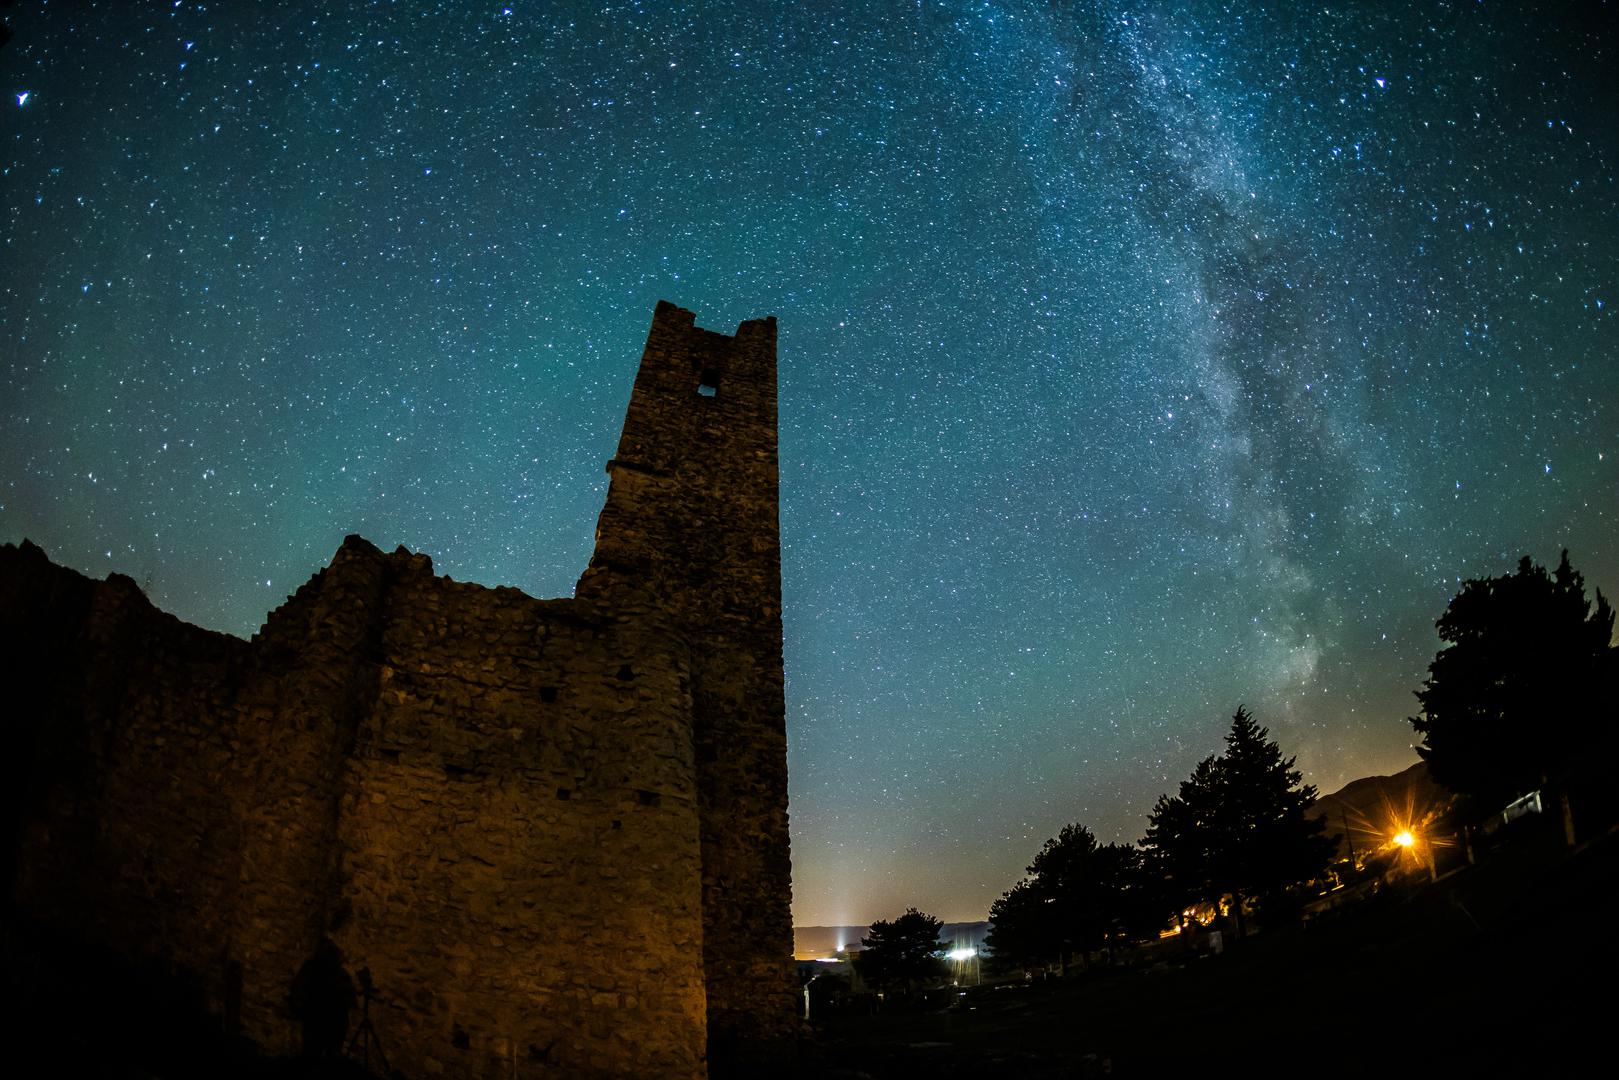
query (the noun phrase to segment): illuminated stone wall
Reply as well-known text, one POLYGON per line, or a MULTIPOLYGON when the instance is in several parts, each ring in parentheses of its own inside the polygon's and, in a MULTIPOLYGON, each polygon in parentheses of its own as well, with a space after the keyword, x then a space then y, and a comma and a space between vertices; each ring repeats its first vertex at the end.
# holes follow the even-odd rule
POLYGON ((52 564, 32 545, 0 548, 0 645, 22 705, 14 726, 27 780, 8 795, 11 893, 22 916, 165 968, 197 990, 205 1007, 273 1053, 296 1053, 301 1033, 290 1000, 300 971, 329 939, 352 977, 365 967, 378 987, 372 1017, 390 1064, 409 1075, 702 1076, 707 1055, 740 1060, 779 1051, 793 1024, 776 498, 774 321, 744 323, 735 339, 694 328, 691 313, 660 304, 634 392, 594 557, 574 600, 544 600, 436 577, 426 556, 381 552, 355 536, 247 642, 197 629, 153 609, 127 577, 95 582, 52 564))
POLYGON ((701 803, 704 927, 710 1033, 716 1058, 768 1056, 791 1035, 796 1019, 792 946, 783 683, 778 498, 776 320, 744 321, 733 338, 698 328, 691 312, 660 302, 648 337, 617 454, 608 467, 613 480, 598 528, 596 554, 578 586, 578 596, 611 598, 617 606, 645 603, 670 613, 689 633, 693 658, 694 737, 701 803))

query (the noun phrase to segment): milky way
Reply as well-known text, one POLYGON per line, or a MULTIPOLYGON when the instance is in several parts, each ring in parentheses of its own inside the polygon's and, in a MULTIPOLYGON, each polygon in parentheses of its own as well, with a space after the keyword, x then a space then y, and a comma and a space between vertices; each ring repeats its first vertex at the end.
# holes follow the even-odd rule
POLYGON ((1412 692, 1438 643, 1431 624, 1463 578, 1506 572, 1524 552, 1550 563, 1565 545, 1592 585, 1619 588, 1619 331, 1619 83, 1608 8, 1565 4, 1555 18, 1493 3, 1261 8, 1245 4, 820 4, 282 4, 272 14, 183 0, 163 5, 18 4, 0 61, 3 380, 0 404, 0 541, 31 537, 60 563, 135 577, 161 607, 202 625, 246 636, 352 532, 431 553, 440 573, 567 596, 588 557, 612 451, 654 302, 668 298, 717 331, 768 313, 780 318, 785 623, 797 922, 866 922, 915 905, 950 918, 977 918, 1064 822, 1081 821, 1105 839, 1136 839, 1150 804, 1210 752, 1243 702, 1323 789, 1410 763, 1412 692))

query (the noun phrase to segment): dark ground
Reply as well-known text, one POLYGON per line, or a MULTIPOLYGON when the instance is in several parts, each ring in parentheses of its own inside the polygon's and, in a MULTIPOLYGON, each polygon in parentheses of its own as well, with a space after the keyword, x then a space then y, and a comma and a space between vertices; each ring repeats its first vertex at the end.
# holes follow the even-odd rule
MULTIPOLYGON (((1569 853, 1550 820, 1433 885, 1420 875, 1309 929, 1272 930, 1233 944, 1219 957, 1187 957, 1149 969, 1099 969, 1067 982, 974 988, 945 1010, 828 1017, 804 1042, 798 1060, 761 1074, 768 1080, 894 1080, 904 1078, 1198 1077, 1549 1077, 1611 1074, 1610 1033, 1619 1023, 1619 833, 1609 833, 1569 853)), ((8 922, 0 936, 7 998, 3 1036, 17 1054, 42 1050, 50 1067, 23 1075, 98 1076, 134 1080, 240 1077, 264 1080, 359 1080, 365 1073, 352 1064, 316 1069, 297 1062, 265 1060, 220 1039, 217 1025, 181 993, 132 969, 109 981, 117 965, 8 922)))
POLYGON ((1570 853, 1543 829, 1436 883, 1410 880, 1319 926, 1263 933, 1236 944, 1219 957, 1196 958, 1159 970, 1097 972, 1066 983, 971 990, 947 1011, 831 1017, 806 1045, 797 1078, 995 1077, 1178 1076, 1606 1076, 1612 1067, 1609 1033, 1619 1019, 1619 889, 1619 835, 1609 834, 1570 853))

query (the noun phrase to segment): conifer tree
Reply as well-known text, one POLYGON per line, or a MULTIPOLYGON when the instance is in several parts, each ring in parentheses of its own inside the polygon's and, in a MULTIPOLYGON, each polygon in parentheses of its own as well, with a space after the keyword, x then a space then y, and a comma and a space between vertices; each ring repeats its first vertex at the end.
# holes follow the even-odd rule
POLYGON ((1322 875, 1336 850, 1336 838, 1324 834, 1325 821, 1305 816, 1316 795, 1315 787, 1302 783, 1302 775, 1245 708, 1239 706, 1225 740, 1227 749, 1219 756, 1202 760, 1175 797, 1161 796, 1151 815, 1142 844, 1177 910, 1192 902, 1217 902, 1229 895, 1240 933, 1244 930, 1243 901, 1273 897, 1288 888, 1322 875))
POLYGON ((998 964, 1037 968, 1061 959, 1062 935, 1049 897, 1035 880, 1025 878, 1017 883, 992 904, 989 914, 991 925, 984 941, 998 964))
POLYGON ((879 989, 902 988, 909 992, 919 983, 943 975, 945 965, 938 955, 945 947, 938 937, 943 926, 942 920, 927 915, 912 907, 894 920, 879 920, 869 926, 869 935, 861 939, 862 950, 853 961, 862 978, 879 989))
POLYGON ((1149 815, 1147 831, 1140 844, 1149 875, 1158 883, 1163 904, 1178 912, 1195 903, 1217 901, 1220 894, 1213 878, 1216 867, 1216 831, 1219 827, 1217 812, 1219 796, 1214 755, 1200 761, 1189 778, 1181 782, 1176 796, 1161 795, 1149 815))
POLYGON ((1238 708, 1226 739, 1227 749, 1219 758, 1220 814, 1218 869, 1215 875, 1238 898, 1236 909, 1241 920, 1241 898, 1268 898, 1295 884, 1322 876, 1336 852, 1337 837, 1325 835, 1325 819, 1307 817, 1305 812, 1317 797, 1315 786, 1302 783, 1302 774, 1294 769, 1295 757, 1284 757, 1279 747, 1242 706, 1238 708))
POLYGON ((1083 958, 1117 938, 1130 938, 1152 930, 1153 913, 1143 911, 1145 893, 1140 855, 1130 844, 1098 844, 1088 827, 1070 823, 1042 847, 1026 870, 1029 876, 999 898, 989 912, 993 928, 985 941, 999 958, 1033 966, 1057 960, 1066 972, 1070 957, 1083 958))

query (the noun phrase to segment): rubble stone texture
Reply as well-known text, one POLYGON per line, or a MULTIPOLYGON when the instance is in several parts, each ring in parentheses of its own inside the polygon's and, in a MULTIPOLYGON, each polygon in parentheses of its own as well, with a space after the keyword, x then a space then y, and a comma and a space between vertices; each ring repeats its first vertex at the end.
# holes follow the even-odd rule
POLYGON ((502 1077, 526 1075, 696 1077, 781 1053, 794 1028, 780 592, 774 318, 741 323, 734 338, 695 327, 693 313, 660 302, 641 362, 591 560, 572 600, 542 600, 434 576, 429 558, 353 538, 246 643, 162 614, 121 574, 99 582, 54 565, 31 543, 0 547, 0 629, 20 781, 7 796, 6 881, 18 916, 165 970, 196 988, 205 1007, 272 1054, 300 1051, 293 985, 325 941, 336 944, 350 978, 368 969, 378 992, 370 1015, 390 1065, 409 1076, 502 1077))

